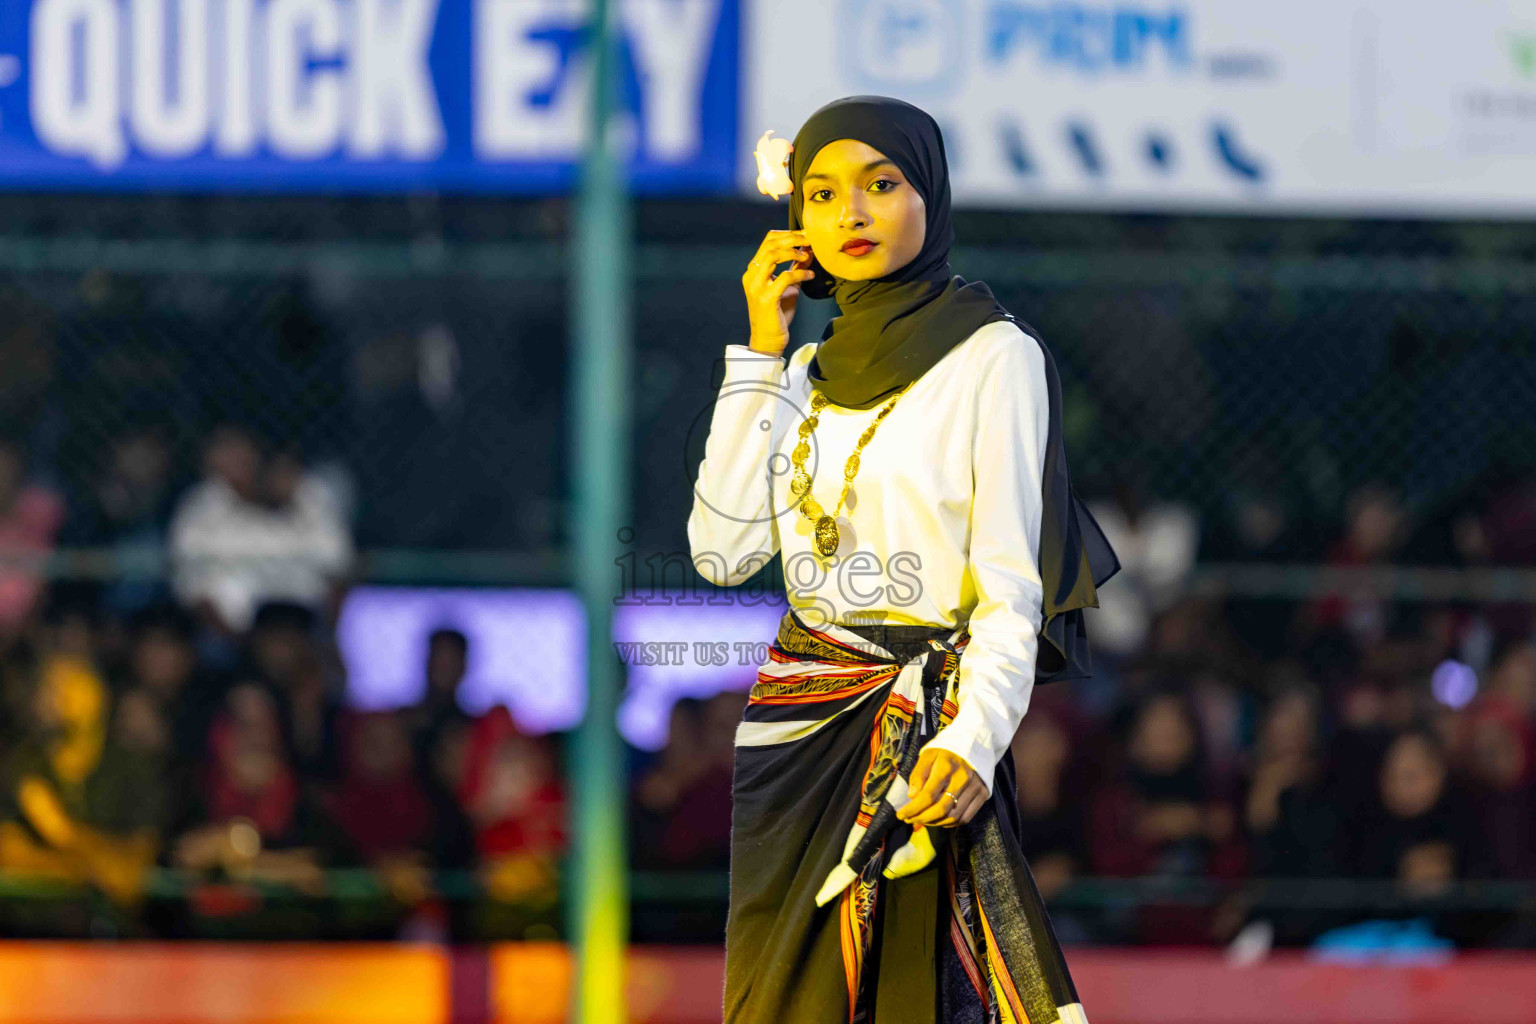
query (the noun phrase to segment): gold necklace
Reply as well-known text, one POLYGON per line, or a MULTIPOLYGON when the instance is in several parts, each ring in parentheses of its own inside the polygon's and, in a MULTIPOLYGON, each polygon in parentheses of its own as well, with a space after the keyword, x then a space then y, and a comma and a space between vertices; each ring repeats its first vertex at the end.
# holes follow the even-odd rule
POLYGON ((810 451, 809 440, 819 421, 819 413, 829 402, 825 395, 813 388, 811 400, 811 413, 799 426, 800 441, 793 450, 792 457, 795 472, 790 484, 791 492, 797 496, 800 513, 814 525, 814 545, 820 556, 829 557, 836 552, 840 540, 835 518, 842 508, 852 482, 860 466, 860 451, 872 439, 879 424, 891 411, 897 401, 911 385, 904 386, 885 404, 862 434, 845 464, 843 485, 836 509, 828 516, 810 492, 812 479, 804 467, 810 451))

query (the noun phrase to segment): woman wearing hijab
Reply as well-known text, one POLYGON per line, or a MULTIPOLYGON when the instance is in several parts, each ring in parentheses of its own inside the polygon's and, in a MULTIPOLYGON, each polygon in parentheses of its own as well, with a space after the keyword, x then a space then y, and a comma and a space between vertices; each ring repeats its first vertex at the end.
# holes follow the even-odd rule
POLYGON ((1089 657, 1081 612, 1119 563, 1071 488, 1060 437, 1060 385, 1050 355, 1031 329, 1002 308, 985 285, 952 275, 949 176, 940 128, 926 112, 896 99, 856 95, 821 107, 799 130, 790 155, 789 231, 770 231, 742 278, 752 320, 750 345, 731 344, 687 526, 695 566, 717 586, 740 583, 782 552, 789 603, 736 735, 725 1005, 726 1022, 1080 1022, 1086 1020, 1020 847, 1010 743, 1035 683, 1087 675, 1089 657), (817 343, 783 357, 796 302, 801 295, 836 299, 840 312, 817 343))

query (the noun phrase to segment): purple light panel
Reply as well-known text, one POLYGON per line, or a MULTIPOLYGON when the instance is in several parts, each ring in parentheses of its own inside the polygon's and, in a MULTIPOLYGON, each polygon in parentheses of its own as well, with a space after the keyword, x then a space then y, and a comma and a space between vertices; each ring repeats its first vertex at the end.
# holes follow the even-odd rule
POLYGON ((559 588, 525 589, 360 587, 350 591, 342 608, 337 631, 338 644, 348 673, 348 702, 363 709, 385 709, 413 705, 424 695, 427 638, 435 628, 448 627, 464 632, 469 642, 467 673, 459 693, 459 704, 468 713, 477 715, 500 703, 506 705, 519 725, 532 733, 569 729, 578 724, 585 708, 586 632, 580 601, 573 593, 559 588))
MULTIPOLYGON (((342 609, 336 637, 348 673, 347 702, 364 710, 411 706, 424 695, 428 635, 440 626, 458 629, 469 638, 468 670, 459 695, 464 711, 478 715, 499 704, 507 705, 519 725, 533 733, 566 730, 578 725, 586 704, 585 626, 580 602, 574 593, 559 588, 419 588, 370 586, 351 590, 342 609)), ((774 638, 785 604, 663 604, 659 601, 698 600, 683 592, 655 594, 652 603, 614 608, 615 655, 625 664, 628 682, 618 716, 619 731, 630 744, 653 751, 665 744, 671 706, 682 696, 705 698, 726 690, 748 690, 755 680, 759 657, 774 638), (646 665, 624 644, 681 643, 682 652, 646 665), (700 644, 724 644, 726 665, 715 664, 700 644)))
MULTIPOLYGON (((758 662, 751 659, 777 636, 778 623, 785 610, 785 603, 750 605, 733 602, 729 604, 651 604, 616 607, 614 623, 615 642, 681 642, 688 646, 677 663, 645 665, 629 661, 627 674, 628 686, 618 714, 618 729, 629 743, 644 750, 656 750, 665 744, 671 710, 677 699, 686 696, 706 698, 727 690, 747 690, 755 683, 758 662), (703 643, 725 643, 726 665, 709 664, 694 646, 703 643), (737 650, 737 642, 756 648, 737 650)), ((656 595, 657 599, 700 599, 680 593, 656 595)))

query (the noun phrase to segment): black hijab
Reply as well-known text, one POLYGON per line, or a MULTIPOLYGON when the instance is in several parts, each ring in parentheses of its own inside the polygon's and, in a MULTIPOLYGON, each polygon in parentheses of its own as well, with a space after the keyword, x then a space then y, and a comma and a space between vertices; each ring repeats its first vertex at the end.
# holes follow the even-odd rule
POLYGON ((983 282, 968 283, 951 272, 948 257, 954 239, 947 162, 940 128, 930 115, 907 102, 882 96, 851 96, 828 103, 812 114, 794 138, 790 167, 789 228, 801 229, 803 180, 816 153, 828 143, 844 138, 862 141, 895 162, 926 204, 926 233, 922 249, 909 263, 881 278, 860 282, 834 278, 812 257, 813 278, 801 284, 803 296, 835 299, 842 314, 830 323, 808 368, 811 382, 836 405, 868 409, 918 377, 987 322, 1008 319, 1039 344, 1044 355, 1050 405, 1046 460, 1043 469, 1043 509, 1038 562, 1044 585, 1042 625, 1036 665, 1036 683, 1090 676, 1091 663, 1082 608, 1099 606, 1096 591, 1121 565, 1096 522, 1071 487, 1059 426, 1062 418, 1059 379, 1052 356, 1033 328, 1007 313, 983 282))
POLYGON ((922 248, 910 262, 882 278, 856 281, 834 278, 812 257, 811 268, 817 276, 801 284, 801 293, 811 298, 835 298, 841 313, 829 325, 810 368, 812 381, 835 405, 867 409, 918 377, 983 324, 1005 312, 984 283, 968 283, 951 272, 948 256, 954 239, 947 162, 940 128, 930 115, 907 102, 881 96, 853 96, 830 102, 811 115, 794 139, 790 167, 789 227, 794 230, 802 228, 803 180, 818 150, 838 139, 855 139, 871 146, 893 161, 926 202, 926 232, 922 248))

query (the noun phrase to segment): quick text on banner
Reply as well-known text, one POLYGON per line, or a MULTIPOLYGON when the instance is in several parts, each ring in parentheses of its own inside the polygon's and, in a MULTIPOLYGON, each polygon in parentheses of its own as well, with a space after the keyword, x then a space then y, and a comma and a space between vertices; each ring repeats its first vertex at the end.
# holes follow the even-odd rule
MULTIPOLYGON (((32 4, 28 63, 31 120, 39 142, 57 155, 84 158, 109 172, 134 154, 165 161, 204 155, 233 161, 265 153, 294 162, 326 159, 431 161, 442 155, 447 142, 430 55, 440 0, 37 0, 32 4)), ((589 4, 582 1, 473 0, 471 66, 440 69, 438 74, 468 77, 474 156, 485 161, 563 160, 578 156, 590 87, 589 4)), ((624 0, 620 6, 625 51, 637 85, 625 99, 644 124, 646 154, 657 161, 678 163, 697 158, 702 145, 699 109, 722 0, 624 0)))
POLYGON ((263 143, 283 158, 315 160, 343 148, 352 157, 430 159, 443 149, 444 133, 427 59, 438 0, 223 0, 176 0, 172 22, 170 0, 36 0, 30 25, 31 113, 37 137, 57 153, 87 157, 105 170, 122 163, 132 145, 145 154, 162 160, 190 156, 210 145, 220 157, 248 157, 263 143))

